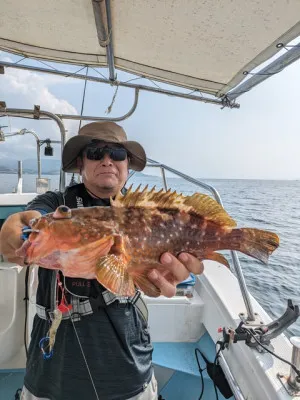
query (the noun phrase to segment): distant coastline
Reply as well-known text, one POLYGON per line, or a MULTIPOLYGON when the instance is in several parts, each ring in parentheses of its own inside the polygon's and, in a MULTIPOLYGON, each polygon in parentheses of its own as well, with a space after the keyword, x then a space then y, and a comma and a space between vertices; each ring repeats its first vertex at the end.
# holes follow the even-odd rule
MULTIPOLYGON (((16 169, 11 169, 0 167, 0 174, 11 174, 13 175, 18 174, 18 170, 16 169)), ((43 174, 50 175, 59 175, 60 173, 59 169, 54 171, 43 171, 43 174)), ((37 171, 35 171, 23 169, 23 175, 37 175, 37 171)))

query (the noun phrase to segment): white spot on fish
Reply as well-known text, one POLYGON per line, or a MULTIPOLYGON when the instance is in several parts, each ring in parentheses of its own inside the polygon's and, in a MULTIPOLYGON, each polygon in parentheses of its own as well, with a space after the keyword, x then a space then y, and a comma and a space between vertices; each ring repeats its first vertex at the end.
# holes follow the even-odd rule
POLYGON ((162 239, 163 238, 166 236, 163 234, 160 235, 162 239))
POLYGON ((190 227, 193 229, 197 228, 197 226, 198 225, 194 224, 190 227))

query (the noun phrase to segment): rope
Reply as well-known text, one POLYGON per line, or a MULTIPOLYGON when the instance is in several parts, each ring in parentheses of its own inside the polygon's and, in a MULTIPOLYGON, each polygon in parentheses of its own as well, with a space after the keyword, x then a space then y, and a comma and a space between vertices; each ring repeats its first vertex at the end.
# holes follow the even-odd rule
POLYGON ((119 87, 119 85, 117 84, 115 92, 113 96, 111 104, 109 105, 105 113, 106 114, 110 114, 111 111, 115 101, 116 97, 119 87))
MULTIPOLYGON (((84 105, 86 90, 87 80, 88 79, 85 79, 84 83, 84 87, 82 100, 81 111, 80 116, 84 115, 83 114, 84 105)), ((86 77, 87 78, 88 72, 88 68, 89 68, 87 65, 86 70, 86 77)), ((80 131, 82 121, 80 118, 79 129, 80 131)))

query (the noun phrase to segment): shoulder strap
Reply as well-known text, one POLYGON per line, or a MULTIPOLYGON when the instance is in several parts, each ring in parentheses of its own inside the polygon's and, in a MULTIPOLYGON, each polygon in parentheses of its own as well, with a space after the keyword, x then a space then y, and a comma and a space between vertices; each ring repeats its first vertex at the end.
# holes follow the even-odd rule
MULTIPOLYGON (((83 184, 78 184, 66 188, 65 193, 60 193, 59 200, 60 203, 69 207, 70 208, 78 208, 91 206, 91 200, 83 184)), ((142 316, 146 323, 148 323, 148 312, 147 305, 141 297, 141 294, 138 290, 135 295, 128 301, 133 304, 142 316)), ((117 300, 117 297, 108 291, 104 291, 102 294, 105 302, 107 306, 113 301, 117 300), (110 295, 109 299, 105 299, 105 293, 110 295)), ((51 293, 56 293, 56 271, 53 271, 52 283, 52 288, 51 293)), ((127 189, 123 188, 121 193, 125 194, 127 189)), ((54 301, 54 297, 50 300, 54 301)))

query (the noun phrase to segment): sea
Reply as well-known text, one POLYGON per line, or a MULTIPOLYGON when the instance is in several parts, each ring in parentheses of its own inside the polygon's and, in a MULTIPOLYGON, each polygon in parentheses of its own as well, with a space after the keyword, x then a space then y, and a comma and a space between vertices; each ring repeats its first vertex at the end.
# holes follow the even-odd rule
MULTIPOLYGON (((201 181, 215 188, 221 197, 224 207, 231 216, 236 220, 239 227, 252 227, 269 230, 278 234, 280 238, 280 246, 271 256, 267 265, 239 253, 239 257, 247 286, 249 290, 267 312, 275 319, 283 314, 287 306, 288 299, 292 300, 295 305, 300 305, 300 180, 238 180, 234 179, 210 180, 205 179, 201 181)), ((201 188, 180 178, 167 177, 167 187, 187 195, 195 192, 210 193, 201 188)), ((139 184, 152 186, 163 187, 162 179, 158 176, 153 176, 139 174, 130 178, 128 185, 132 183, 135 187, 139 184)), ((0 174, 0 193, 12 192, 17 184, 17 175, 0 174)), ((23 192, 35 192, 36 176, 23 174, 23 192)), ((286 331, 288 336, 300 335, 300 319, 286 331)), ((59 176, 44 176, 49 178, 51 191, 59 188, 59 176)), ((231 262, 231 257, 229 253, 225 254, 231 262)), ((67 175, 67 185, 71 177, 67 175)))

